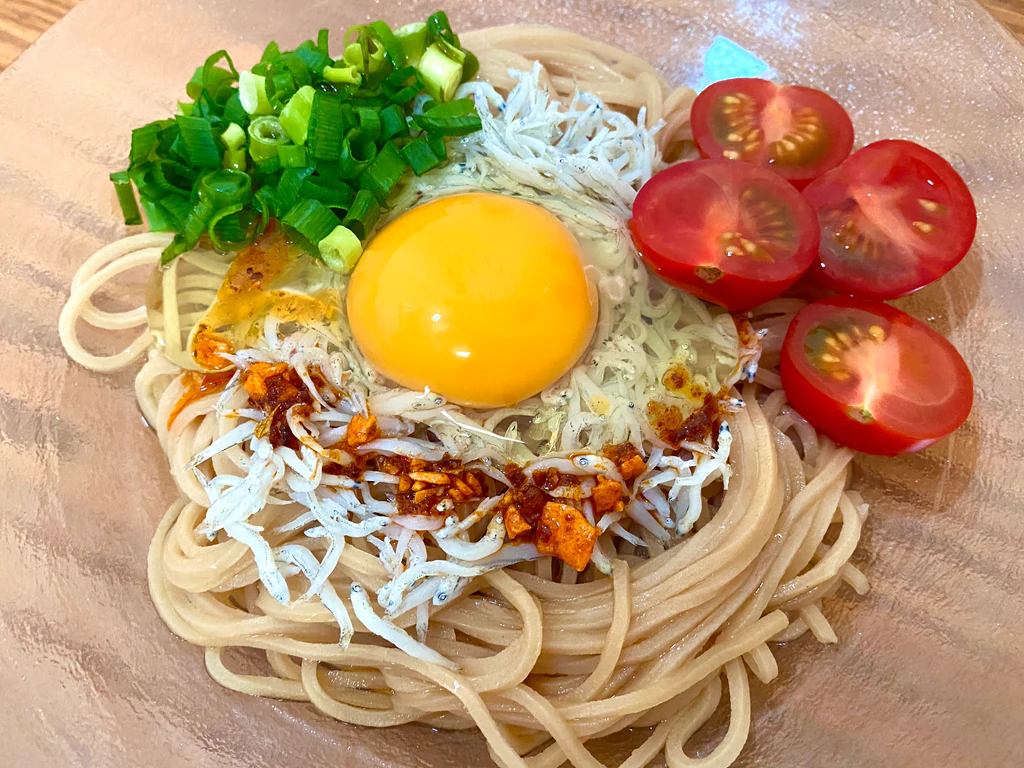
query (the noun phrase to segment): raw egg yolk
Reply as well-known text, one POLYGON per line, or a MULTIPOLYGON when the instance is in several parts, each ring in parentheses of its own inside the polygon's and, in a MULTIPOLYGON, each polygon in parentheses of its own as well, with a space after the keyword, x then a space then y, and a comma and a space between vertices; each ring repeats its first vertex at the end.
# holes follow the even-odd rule
POLYGON ((411 390, 430 389, 457 403, 480 408, 512 405, 543 390, 564 375, 585 351, 596 324, 597 299, 586 278, 577 239, 555 216, 536 204, 495 194, 467 194, 435 200, 415 207, 384 227, 366 248, 351 278, 347 299, 348 317, 354 337, 365 358, 384 376, 411 390))

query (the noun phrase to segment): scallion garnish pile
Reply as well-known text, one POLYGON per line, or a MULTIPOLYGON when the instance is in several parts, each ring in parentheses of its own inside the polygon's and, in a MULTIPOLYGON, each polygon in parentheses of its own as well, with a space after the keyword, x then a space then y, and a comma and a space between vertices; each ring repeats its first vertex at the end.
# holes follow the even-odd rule
POLYGON ((238 72, 226 50, 211 54, 186 86, 191 103, 179 103, 180 113, 172 119, 154 121, 133 131, 128 169, 111 175, 127 225, 143 223, 132 185, 136 187, 151 230, 176 233, 162 257, 163 265, 196 246, 204 234, 219 251, 237 251, 254 241, 275 217, 304 250, 338 272, 351 272, 385 202, 411 170, 418 176, 448 161, 445 139, 479 131, 481 122, 470 99, 452 100, 459 85, 474 75, 478 67, 476 56, 462 48, 443 11, 394 31, 382 20, 348 29, 342 58, 331 59, 326 28, 293 50, 284 52, 272 41, 251 71, 238 72))

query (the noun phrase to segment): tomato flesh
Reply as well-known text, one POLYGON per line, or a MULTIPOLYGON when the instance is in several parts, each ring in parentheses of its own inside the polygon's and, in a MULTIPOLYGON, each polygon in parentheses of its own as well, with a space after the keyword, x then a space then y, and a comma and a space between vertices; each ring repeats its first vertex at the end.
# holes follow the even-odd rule
POLYGON ((799 188, 838 165, 851 153, 854 133, 850 119, 841 105, 825 93, 803 86, 779 86, 769 81, 755 78, 735 78, 714 83, 698 95, 691 108, 691 124, 698 149, 704 157, 738 160, 768 167, 799 188))
POLYGON ((840 167, 819 178, 803 191, 815 211, 821 228, 820 257, 813 273, 822 283, 839 292, 880 300, 904 296, 942 277, 964 257, 973 242, 977 221, 976 207, 967 186, 953 168, 937 154, 911 141, 889 140, 872 143, 853 154, 840 167))
POLYGON ((921 450, 954 431, 968 418, 973 400, 973 380, 964 360, 949 342, 925 324, 888 305, 849 297, 832 297, 809 304, 796 315, 789 328, 782 351, 780 369, 784 390, 793 407, 818 430, 839 443, 870 454, 894 455, 921 450))
POLYGON ((655 175, 637 194, 630 226, 636 246, 650 268, 669 283, 706 300, 733 310, 747 309, 782 293, 806 271, 817 254, 819 236, 813 212, 799 193, 777 175, 755 166, 722 160, 699 160, 675 165, 655 175))

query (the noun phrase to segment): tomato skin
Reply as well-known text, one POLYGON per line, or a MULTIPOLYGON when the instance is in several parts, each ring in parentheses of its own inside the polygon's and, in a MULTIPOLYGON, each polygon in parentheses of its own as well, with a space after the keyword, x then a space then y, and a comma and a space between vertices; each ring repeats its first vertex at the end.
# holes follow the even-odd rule
POLYGON ((775 174, 753 165, 723 160, 699 160, 677 164, 656 174, 638 193, 629 226, 635 243, 647 266, 669 284, 735 312, 747 309, 777 296, 791 286, 809 268, 817 253, 819 232, 812 209, 793 187, 775 174), (722 237, 732 233, 764 245, 764 250, 751 257, 737 248, 727 254, 722 244, 722 237))
POLYGON ((791 322, 783 346, 779 370, 789 403, 813 426, 837 443, 865 453, 892 456, 921 450, 953 432, 966 421, 973 403, 973 379, 962 357, 947 340, 923 323, 888 305, 839 295, 808 304, 791 322), (811 332, 834 323, 842 329, 851 316, 885 329, 888 334, 875 356, 852 356, 853 385, 833 380, 809 362, 808 339, 811 332), (874 400, 870 421, 858 417, 862 395, 851 396, 858 385, 864 384, 874 400))
POLYGON ((974 240, 978 216, 973 198, 962 178, 943 157, 915 143, 902 140, 883 140, 868 145, 851 155, 843 164, 812 182, 803 193, 815 210, 821 230, 820 252, 811 273, 817 281, 837 292, 877 300, 888 300, 907 295, 941 278, 963 259, 974 240), (919 207, 922 200, 936 205, 939 212, 930 212, 919 207), (931 228, 926 234, 918 226, 931 228))
POLYGON ((691 123, 697 148, 704 158, 738 160, 755 164, 772 170, 800 189, 822 174, 836 167, 849 155, 853 145, 854 131, 851 120, 842 106, 824 92, 804 86, 780 85, 759 78, 735 78, 714 83, 698 94, 691 108, 691 123))

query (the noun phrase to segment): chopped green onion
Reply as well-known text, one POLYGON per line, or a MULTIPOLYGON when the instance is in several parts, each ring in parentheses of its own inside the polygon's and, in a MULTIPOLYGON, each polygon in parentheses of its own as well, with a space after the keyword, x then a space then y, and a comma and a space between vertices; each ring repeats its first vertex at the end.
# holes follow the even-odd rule
POLYGON ((426 139, 421 136, 415 139, 401 149, 403 155, 415 174, 419 176, 436 167, 441 163, 441 159, 437 157, 429 145, 426 139))
POLYGON ((370 39, 368 42, 368 72, 372 74, 379 70, 385 59, 386 52, 384 46, 376 40, 370 39))
POLYGON ((159 200, 148 200, 144 198, 140 201, 141 207, 145 214, 150 231, 158 231, 162 232, 175 231, 181 228, 184 216, 176 216, 166 207, 166 201, 173 199, 177 202, 182 203, 187 209, 188 203, 175 196, 168 196, 159 200))
POLYGON ((289 141, 288 137, 279 120, 272 116, 263 116, 257 118, 250 123, 248 130, 250 140, 249 147, 249 154, 257 163, 277 156, 279 147, 289 141))
POLYGON ((200 200, 189 212, 183 221, 181 231, 177 233, 171 243, 166 247, 161 256, 161 266, 165 266, 179 255, 195 247, 208 225, 209 220, 215 210, 214 205, 209 198, 200 200))
POLYGON ((265 78, 248 71, 242 71, 239 76, 239 86, 238 93, 242 108, 250 115, 271 115, 273 111, 268 99, 265 78))
POLYGON ((239 214, 245 206, 239 203, 218 210, 210 219, 208 225, 208 232, 211 242, 218 251, 227 252, 238 250, 246 245, 246 239, 236 216, 233 220, 226 218, 234 214, 239 214))
POLYGON ((356 113, 359 123, 359 129, 361 134, 366 137, 376 141, 381 137, 381 121, 378 110, 365 107, 357 107, 356 113))
POLYGON ((197 171, 183 164, 170 160, 156 160, 151 165, 149 169, 151 176, 152 185, 163 192, 173 194, 190 195, 192 187, 199 175, 197 171))
POLYGON ((417 68, 422 77, 426 91, 435 99, 442 101, 451 100, 461 82, 463 68, 462 63, 453 60, 446 55, 436 43, 427 48, 420 61, 417 68))
POLYGON ((280 157, 276 155, 259 160, 255 162, 257 174, 261 183, 266 183, 266 179, 282 169, 280 157))
POLYGON ((291 75, 296 88, 312 84, 312 80, 310 68, 297 52, 288 52, 281 55, 280 62, 288 71, 291 75))
POLYGON ((371 138, 361 135, 358 129, 353 129, 346 137, 342 145, 337 172, 341 179, 354 179, 360 175, 370 162, 376 158, 377 152, 376 144, 371 138))
POLYGON ((394 33, 385 22, 378 20, 368 25, 369 30, 375 35, 382 45, 387 57, 396 69, 405 65, 405 54, 402 46, 394 33))
POLYGON ((346 45, 343 55, 343 62, 348 65, 355 67, 358 71, 362 72, 364 68, 364 63, 363 59, 362 46, 358 41, 350 44, 346 45))
POLYGON ((243 146, 237 149, 226 149, 223 156, 222 165, 224 168, 241 171, 245 171, 247 166, 247 149, 243 146))
POLYGON ((300 190, 301 195, 321 202, 331 208, 347 208, 354 198, 355 192, 352 188, 345 184, 335 185, 320 184, 313 178, 309 178, 304 181, 300 190))
POLYGON ((285 132, 294 144, 300 145, 305 143, 307 136, 308 126, 313 103, 316 92, 312 86, 304 86, 295 93, 284 107, 280 115, 280 123, 285 132))
POLYGON ((397 104, 392 104, 380 111, 379 116, 381 128, 381 138, 385 141, 397 136, 406 136, 408 133, 408 127, 405 112, 401 106, 397 104))
POLYGON ((306 199, 295 204, 281 220, 287 233, 310 255, 319 256, 318 243, 329 235, 341 223, 336 214, 318 200, 306 199))
POLYGON ((314 98, 308 128, 308 147, 315 161, 336 162, 340 153, 343 136, 342 113, 342 101, 338 96, 317 91, 314 98))
POLYGON ((286 71, 276 71, 269 75, 267 81, 267 93, 270 100, 271 108, 275 113, 283 108, 286 101, 296 92, 298 88, 291 73, 286 71))
POLYGON ((158 134, 172 121, 155 121, 133 130, 131 134, 131 146, 129 158, 129 169, 135 168, 149 160, 151 153, 157 148, 158 134))
POLYGON ((247 173, 227 169, 222 169, 205 175, 198 181, 197 190, 199 200, 210 203, 211 211, 230 205, 248 202, 252 196, 252 181, 247 173))
POLYGON ((239 74, 226 50, 220 50, 209 56, 201 67, 197 68, 186 89, 189 96, 196 102, 205 91, 209 98, 216 103, 220 104, 227 98, 233 84, 237 79, 239 74), (226 61, 229 69, 216 66, 222 60, 226 61))
POLYGON ((361 240, 365 240, 379 217, 380 207, 377 200, 371 192, 365 189, 360 189, 357 193, 342 224, 349 229, 361 240))
POLYGON ((384 93, 392 102, 403 104, 409 102, 423 91, 423 80, 416 68, 412 67, 407 67, 395 71, 384 80, 383 87, 384 93))
POLYGON ((260 60, 260 64, 268 64, 277 60, 280 56, 280 50, 278 45, 275 41, 271 41, 265 48, 260 60))
POLYGON ((424 111, 423 115, 433 119, 444 119, 456 117, 462 117, 470 115, 477 115, 474 99, 467 97, 443 103, 434 105, 424 111))
POLYGON ((426 22, 415 22, 406 25, 395 31, 395 35, 403 49, 407 62, 417 62, 426 49, 428 29, 426 22))
POLYGON ((360 178, 360 187, 369 190, 375 194, 379 201, 383 201, 400 180, 408 167, 408 163, 393 142, 388 142, 379 151, 373 162, 368 165, 360 178))
POLYGON ((124 220, 126 225, 137 225, 142 223, 140 211, 138 207, 132 182, 127 172, 122 171, 110 174, 110 179, 113 183, 124 220))
POLYGON ((268 226, 276 208, 276 196, 273 188, 269 187, 262 187, 256 194, 253 200, 253 205, 254 209, 261 217, 259 232, 261 234, 264 229, 268 226))
POLYGON ((279 146, 278 156, 281 166, 285 168, 304 168, 307 164, 307 153, 305 147, 301 146, 287 144, 279 146))
POLYGON ((438 104, 421 114, 414 117, 415 125, 429 134, 436 134, 444 136, 465 136, 481 129, 481 121, 472 99, 465 98, 446 103, 438 104))
POLYGON ((358 126, 358 119, 353 105, 349 103, 342 103, 341 116, 342 133, 348 135, 351 130, 358 126))
POLYGON ((472 51, 464 50, 465 57, 463 63, 462 83, 470 81, 478 72, 480 67, 479 60, 472 51))
POLYGON ((463 135, 479 128, 480 121, 470 100, 452 101, 459 81, 472 77, 479 67, 474 55, 463 50, 443 11, 423 23, 409 24, 394 32, 383 20, 353 27, 346 32, 343 58, 332 62, 326 29, 287 52, 271 42, 251 70, 239 73, 225 50, 215 52, 194 72, 186 88, 191 101, 183 101, 175 118, 150 123, 133 131, 127 170, 111 176, 126 222, 147 220, 152 231, 171 231, 176 235, 161 257, 164 264, 196 245, 202 236, 209 236, 215 247, 229 251, 251 242, 277 217, 305 249, 344 271, 350 271, 360 253, 360 243, 376 225, 384 201, 394 194, 411 168, 420 175, 449 159, 444 137, 463 135), (410 119, 411 104, 426 88, 432 100, 410 119), (413 139, 410 126, 424 132, 413 139))
POLYGON ((329 66, 324 69, 322 74, 325 80, 331 83, 338 84, 350 84, 359 85, 362 81, 362 76, 359 71, 355 66, 350 65, 343 67, 337 67, 329 66))
POLYGON ((314 172, 312 167, 298 169, 288 169, 284 171, 278 184, 275 199, 276 204, 275 213, 277 217, 281 216, 297 203, 302 183, 314 172))
POLYGON ((175 118, 189 163, 196 167, 218 167, 221 163, 221 153, 216 143, 210 121, 204 118, 179 115, 175 118))
POLYGON ((444 135, 436 134, 425 134, 427 142, 431 149, 441 162, 444 162, 448 159, 444 135))
POLYGON ((221 135, 221 140, 229 150, 237 150, 245 146, 246 139, 246 135, 244 130, 236 123, 231 123, 224 131, 221 135))
POLYGON ((355 265, 362 253, 362 245, 359 238, 349 229, 343 225, 339 225, 326 237, 318 243, 320 257, 330 269, 341 274, 349 274, 354 269, 355 265))
POLYGON ((311 74, 319 76, 331 62, 330 58, 318 49, 312 41, 304 41, 295 51, 295 55, 302 60, 311 74))
POLYGON ((241 125, 249 116, 241 105, 240 92, 235 89, 232 93, 225 104, 224 111, 224 120, 230 123, 235 123, 241 125))
POLYGON ((460 64, 464 64, 467 54, 455 45, 451 44, 444 40, 438 39, 433 43, 446 57, 460 64))
POLYGON ((426 23, 431 39, 435 40, 439 39, 452 45, 458 45, 458 39, 455 35, 445 11, 437 11, 429 17, 426 23))

